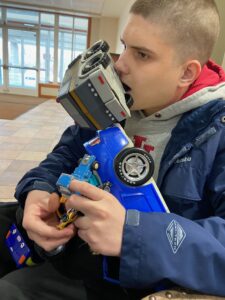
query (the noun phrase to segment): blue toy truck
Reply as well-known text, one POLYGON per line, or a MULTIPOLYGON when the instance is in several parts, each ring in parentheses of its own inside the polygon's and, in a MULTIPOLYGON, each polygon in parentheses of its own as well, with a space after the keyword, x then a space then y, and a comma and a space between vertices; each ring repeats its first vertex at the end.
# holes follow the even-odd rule
MULTIPOLYGON (((126 93, 126 88, 121 83, 113 65, 114 63, 108 51, 109 47, 105 41, 99 41, 77 58, 69 65, 60 88, 57 100, 80 126, 87 127, 97 130, 94 138, 84 144, 87 153, 80 162, 72 174, 61 174, 57 182, 57 185, 62 195, 61 202, 65 202, 67 197, 72 194, 69 188, 70 183, 73 179, 84 180, 108 191, 116 197, 126 209, 135 209, 146 212, 169 212, 169 211, 152 177, 154 169, 154 163, 151 155, 141 148, 136 148, 128 137, 123 129, 119 124, 130 117, 130 113, 129 108, 132 104, 132 100, 129 94, 126 93)), ((58 228, 62 229, 79 216, 79 212, 71 209, 60 216, 60 223, 58 228)), ((107 260, 105 256, 103 262, 104 279, 118 283, 120 282, 109 277, 107 269, 107 260)))

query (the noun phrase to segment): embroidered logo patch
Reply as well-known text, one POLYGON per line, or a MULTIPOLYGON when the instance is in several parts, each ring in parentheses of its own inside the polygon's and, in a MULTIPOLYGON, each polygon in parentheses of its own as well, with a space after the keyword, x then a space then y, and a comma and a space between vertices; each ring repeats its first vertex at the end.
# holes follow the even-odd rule
POLYGON ((191 162, 192 158, 188 156, 186 156, 182 158, 176 160, 175 163, 178 164, 187 162, 191 162))
POLYGON ((171 246, 173 253, 176 254, 179 248, 183 242, 186 236, 186 234, 182 227, 181 226, 176 220, 172 220, 170 224, 168 226, 166 230, 167 237, 171 246))

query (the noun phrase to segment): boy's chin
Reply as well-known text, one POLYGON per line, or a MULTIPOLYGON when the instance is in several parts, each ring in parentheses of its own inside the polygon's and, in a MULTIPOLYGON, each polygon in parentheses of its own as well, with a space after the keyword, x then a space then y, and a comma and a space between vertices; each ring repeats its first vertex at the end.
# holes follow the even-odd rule
POLYGON ((135 104, 130 107, 130 111, 138 111, 143 109, 139 107, 138 108, 135 104))

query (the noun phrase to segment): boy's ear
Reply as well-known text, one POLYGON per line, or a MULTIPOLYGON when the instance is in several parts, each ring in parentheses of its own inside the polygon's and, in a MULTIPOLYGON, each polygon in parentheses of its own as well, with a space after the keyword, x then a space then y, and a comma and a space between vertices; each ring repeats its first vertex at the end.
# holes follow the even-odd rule
POLYGON ((201 72, 202 68, 200 62, 197 60, 188 60, 183 66, 179 84, 181 88, 182 87, 187 87, 191 85, 199 76, 201 72))

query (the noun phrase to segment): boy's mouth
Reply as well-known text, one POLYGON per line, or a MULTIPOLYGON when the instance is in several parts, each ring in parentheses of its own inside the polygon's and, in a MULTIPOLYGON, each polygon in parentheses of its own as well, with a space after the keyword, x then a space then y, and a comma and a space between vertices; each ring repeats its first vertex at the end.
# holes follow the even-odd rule
POLYGON ((123 82, 122 83, 124 88, 125 94, 126 103, 128 107, 128 108, 132 108, 131 107, 133 104, 133 100, 130 94, 131 90, 131 89, 128 85, 123 82))
POLYGON ((130 93, 131 92, 131 88, 126 84, 123 82, 122 82, 125 92, 126 93, 130 93))

